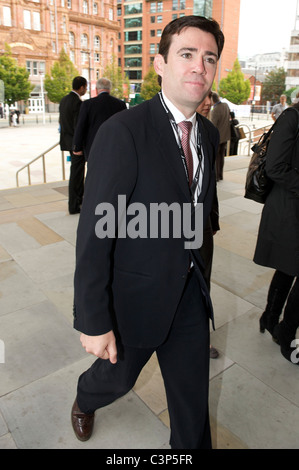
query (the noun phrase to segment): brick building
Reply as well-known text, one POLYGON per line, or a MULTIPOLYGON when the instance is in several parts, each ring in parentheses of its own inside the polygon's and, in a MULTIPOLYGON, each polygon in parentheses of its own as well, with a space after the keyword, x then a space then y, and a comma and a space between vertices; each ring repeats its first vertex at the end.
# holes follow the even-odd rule
POLYGON ((225 77, 232 68, 237 57, 240 5, 240 0, 121 0, 117 0, 117 17, 120 25, 119 42, 119 64, 126 72, 135 91, 139 91, 142 80, 154 59, 155 54, 159 51, 159 43, 163 28, 172 20, 180 16, 195 14, 213 18, 218 21, 225 36, 225 44, 216 75, 216 83, 218 84, 221 78, 225 77))
POLYGON ((53 64, 58 58, 62 47, 67 52, 80 74, 86 78, 91 84, 91 93, 94 97, 95 81, 101 76, 104 69, 113 56, 117 57, 118 35, 119 27, 116 17, 116 0, 0 0, 0 55, 4 50, 4 43, 10 44, 13 57, 17 59, 18 65, 26 67, 30 74, 30 80, 35 86, 31 96, 29 110, 35 112, 42 111, 42 80, 45 73, 49 73, 53 64))

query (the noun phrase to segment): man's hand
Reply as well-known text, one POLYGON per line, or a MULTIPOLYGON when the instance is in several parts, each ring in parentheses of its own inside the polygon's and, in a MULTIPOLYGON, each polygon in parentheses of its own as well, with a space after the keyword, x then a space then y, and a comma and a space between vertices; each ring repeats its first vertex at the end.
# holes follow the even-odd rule
POLYGON ((96 336, 89 336, 81 333, 80 340, 82 345, 88 353, 92 354, 102 359, 109 359, 112 364, 115 364, 117 361, 117 351, 115 337, 112 330, 107 333, 102 335, 96 336))
POLYGON ((77 152, 73 151, 72 153, 75 155, 83 155, 83 151, 79 151, 77 152))

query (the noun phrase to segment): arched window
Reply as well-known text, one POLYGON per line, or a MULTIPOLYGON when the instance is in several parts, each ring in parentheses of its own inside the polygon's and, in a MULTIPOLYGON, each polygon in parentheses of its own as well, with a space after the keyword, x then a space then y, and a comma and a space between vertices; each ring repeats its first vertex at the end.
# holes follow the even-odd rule
POLYGON ((75 36, 73 32, 69 32, 69 43, 71 47, 74 47, 75 45, 75 36))
POLYGON ((84 48, 88 48, 88 38, 87 34, 82 34, 81 37, 81 47, 84 48))

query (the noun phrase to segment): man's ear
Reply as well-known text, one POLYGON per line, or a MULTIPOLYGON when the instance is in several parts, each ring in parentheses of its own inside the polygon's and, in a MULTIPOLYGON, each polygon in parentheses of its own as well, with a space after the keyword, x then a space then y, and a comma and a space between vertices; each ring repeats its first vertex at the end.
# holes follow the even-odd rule
POLYGON ((162 77, 163 77, 164 64, 165 64, 163 56, 159 54, 157 54, 154 59, 154 63, 153 63, 156 73, 162 77))

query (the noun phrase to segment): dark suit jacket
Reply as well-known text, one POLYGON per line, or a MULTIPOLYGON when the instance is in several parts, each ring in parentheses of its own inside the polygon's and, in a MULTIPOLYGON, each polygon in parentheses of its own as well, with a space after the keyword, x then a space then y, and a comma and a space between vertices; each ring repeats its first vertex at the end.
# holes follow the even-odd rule
POLYGON ((59 108, 60 116, 59 114, 60 132, 60 144, 61 150, 65 150, 72 151, 72 142, 79 113, 82 102, 78 95, 74 92, 72 90, 69 94, 63 97, 60 103, 59 108))
MULTIPOLYGON (((74 311, 74 328, 89 335, 101 335, 116 327, 124 344, 136 347, 156 347, 165 340, 171 325, 184 288, 191 256, 197 270, 208 311, 212 316, 212 307, 207 287, 199 270, 201 262, 199 251, 186 249, 184 245, 185 239, 183 232, 181 237, 157 238, 108 237, 101 239, 96 236, 96 225, 101 219, 95 212, 102 213, 104 207, 113 215, 113 207, 117 208, 118 195, 124 195, 132 211, 133 203, 142 203, 146 210, 145 220, 149 221, 152 204, 166 203, 168 207, 173 203, 178 203, 181 209, 184 203, 191 203, 190 192, 180 154, 172 128, 158 96, 131 109, 124 113, 118 113, 104 123, 98 131, 90 154, 85 193, 77 234, 74 311), (99 203, 106 203, 96 209, 99 203)), ((203 188, 198 202, 203 202, 204 224, 210 214, 215 191, 215 155, 219 137, 218 131, 208 120, 198 115, 197 119, 202 133, 205 160, 203 188)), ((135 215, 127 216, 127 227, 130 220, 133 224, 135 215)), ((120 219, 116 209, 116 219, 120 219)))
POLYGON ((73 141, 73 151, 79 151, 83 150, 87 160, 95 136, 99 128, 103 123, 105 121, 114 114, 122 110, 127 109, 124 102, 112 96, 108 92, 104 92, 95 97, 87 100, 82 103, 73 141))

